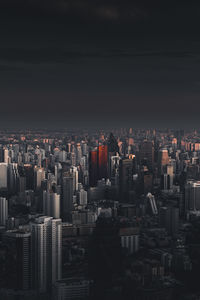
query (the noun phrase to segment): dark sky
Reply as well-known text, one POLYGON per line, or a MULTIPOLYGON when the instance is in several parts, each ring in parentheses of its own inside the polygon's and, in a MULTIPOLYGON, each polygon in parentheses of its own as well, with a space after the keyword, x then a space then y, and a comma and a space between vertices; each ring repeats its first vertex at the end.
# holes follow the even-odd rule
POLYGON ((118 0, 0 0, 0 125, 21 126, 75 126, 138 126, 151 127, 156 126, 199 127, 200 110, 200 5, 197 1, 118 0))

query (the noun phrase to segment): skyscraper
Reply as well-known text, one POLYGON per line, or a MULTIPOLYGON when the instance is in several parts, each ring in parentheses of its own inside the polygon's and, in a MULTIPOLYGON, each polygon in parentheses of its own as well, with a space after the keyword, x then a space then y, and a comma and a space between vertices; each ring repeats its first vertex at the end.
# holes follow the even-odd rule
POLYGON ((8 202, 6 198, 2 197, 0 197, 0 225, 4 225, 4 226, 6 225, 6 221, 8 218, 8 202))
POLYGON ((144 140, 140 145, 140 159, 141 163, 147 165, 148 169, 151 170, 152 170, 154 163, 154 150, 153 143, 150 141, 144 140))
POLYGON ((164 171, 165 167, 169 164, 169 159, 168 150, 166 149, 162 149, 159 151, 158 160, 159 165, 160 173, 163 174, 165 170, 164 171))
POLYGON ((9 152, 7 148, 5 148, 4 151, 4 163, 8 163, 7 164, 10 162, 9 157, 9 152))
POLYGON ((108 149, 107 145, 101 145, 97 147, 99 148, 90 151, 89 162, 89 176, 90 186, 96 186, 98 180, 105 178, 105 180, 108 176, 108 149))
POLYGON ((60 218, 60 195, 51 191, 43 191, 43 211, 45 215, 50 216, 57 219, 60 218))
POLYGON ((0 163, 0 189, 7 189, 7 174, 8 164, 6 163, 0 163))
POLYGON ((146 197, 147 197, 147 199, 149 202, 151 208, 151 212, 152 210, 153 215, 157 215, 158 213, 158 211, 154 195, 153 195, 150 193, 148 193, 146 197))
POLYGON ((7 175, 8 181, 8 186, 9 192, 16 193, 17 191, 17 185, 19 177, 18 167, 17 163, 10 163, 12 164, 8 164, 8 177, 7 175))
POLYGON ((40 188, 41 186, 42 180, 46 179, 45 178, 45 170, 42 168, 36 167, 34 168, 35 182, 35 188, 36 190, 40 188))
POLYGON ((176 207, 161 207, 159 211, 159 226, 165 228, 170 235, 174 235, 177 234, 179 226, 179 209, 176 207))
POLYGON ((186 211, 189 210, 200 210, 200 181, 188 180, 185 186, 185 207, 186 211))
POLYGON ((96 186, 98 179, 98 161, 97 159, 98 155, 97 155, 98 153, 96 149, 92 150, 91 149, 89 156, 89 183, 91 187, 96 186))
POLYGON ((31 288, 31 233, 21 231, 13 230, 11 231, 7 231, 4 236, 4 242, 8 249, 6 263, 6 267, 9 271, 9 276, 7 279, 7 283, 9 288, 17 290, 27 290, 31 288))
POLYGON ((129 200, 129 193, 133 188, 133 176, 135 173, 135 157, 131 158, 125 158, 120 160, 119 165, 119 184, 120 200, 121 202, 125 202, 129 200))
POLYGON ((98 179, 106 178, 105 179, 108 177, 108 149, 107 145, 100 145, 98 148, 98 179))
POLYGON ((63 177, 62 186, 62 201, 61 205, 62 209, 62 218, 66 221, 70 221, 71 219, 71 211, 72 211, 74 206, 73 203, 73 197, 74 193, 73 184, 74 177, 73 179, 73 174, 71 174, 67 172, 68 173, 64 173, 63 177))
POLYGON ((70 168, 70 173, 73 177, 73 192, 76 192, 78 189, 78 172, 77 167, 73 166, 70 168))
POLYGON ((31 224, 31 246, 32 260, 31 264, 32 278, 32 284, 33 288, 41 292, 45 292, 49 289, 51 289, 52 284, 57 280, 61 279, 61 272, 62 250, 62 227, 60 219, 54 219, 50 217, 43 216, 36 219, 31 224))

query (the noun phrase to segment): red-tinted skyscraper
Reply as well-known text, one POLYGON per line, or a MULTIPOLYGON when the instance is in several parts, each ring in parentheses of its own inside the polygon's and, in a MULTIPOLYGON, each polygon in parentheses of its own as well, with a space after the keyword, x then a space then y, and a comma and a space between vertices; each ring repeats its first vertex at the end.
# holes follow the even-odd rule
POLYGON ((91 152, 90 150, 89 161, 89 182, 90 186, 96 186, 98 178, 98 157, 97 153, 98 154, 97 150, 92 150, 91 152))
POLYGON ((99 145, 97 149, 90 151, 89 162, 89 180, 90 186, 96 186, 98 180, 104 178, 106 179, 108 176, 108 149, 107 145, 99 145))
POLYGON ((107 178, 108 176, 108 149, 107 145, 102 145, 98 147, 98 179, 107 178))

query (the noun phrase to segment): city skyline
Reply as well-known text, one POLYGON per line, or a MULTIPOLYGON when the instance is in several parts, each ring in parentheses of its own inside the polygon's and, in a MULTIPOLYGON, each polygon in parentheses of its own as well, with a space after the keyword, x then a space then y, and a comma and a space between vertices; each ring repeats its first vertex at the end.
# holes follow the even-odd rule
POLYGON ((0 300, 190 300, 200 300, 200 130, 199 115, 200 107, 200 2, 193 0, 156 0, 0 0, 0 271, 0 300))

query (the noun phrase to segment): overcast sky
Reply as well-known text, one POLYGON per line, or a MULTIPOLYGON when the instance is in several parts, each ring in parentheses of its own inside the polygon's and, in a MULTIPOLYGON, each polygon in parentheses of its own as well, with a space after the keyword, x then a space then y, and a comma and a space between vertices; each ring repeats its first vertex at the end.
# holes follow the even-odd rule
POLYGON ((200 103, 200 5, 194 1, 105 0, 101 1, 93 0, 1 0, 0 5, 0 124, 13 126, 18 125, 26 127, 31 126, 46 126, 54 124, 58 126, 129 126, 158 126, 199 127, 200 103))

